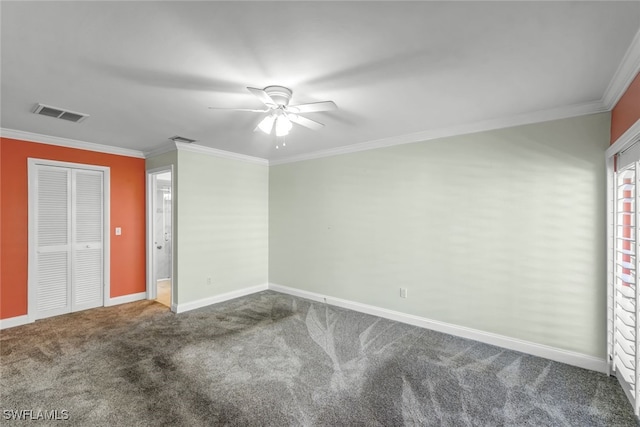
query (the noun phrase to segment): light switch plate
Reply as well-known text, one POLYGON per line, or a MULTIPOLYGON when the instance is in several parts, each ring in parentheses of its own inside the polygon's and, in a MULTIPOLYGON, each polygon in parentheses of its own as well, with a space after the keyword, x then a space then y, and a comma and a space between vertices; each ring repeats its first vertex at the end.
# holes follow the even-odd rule
POLYGON ((120 235, 122 234, 122 230, 121 227, 116 227, 115 230, 115 235, 120 235))

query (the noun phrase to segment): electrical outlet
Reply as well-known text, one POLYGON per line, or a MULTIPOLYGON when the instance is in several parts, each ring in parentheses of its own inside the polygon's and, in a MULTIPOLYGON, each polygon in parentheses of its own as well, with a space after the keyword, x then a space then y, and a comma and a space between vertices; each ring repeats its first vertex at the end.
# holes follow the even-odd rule
POLYGON ((400 288, 400 297, 403 298, 407 298, 407 289, 405 288, 400 288))
POLYGON ((207 286, 211 286, 212 284, 212 279, 211 277, 207 277, 206 282, 207 286))

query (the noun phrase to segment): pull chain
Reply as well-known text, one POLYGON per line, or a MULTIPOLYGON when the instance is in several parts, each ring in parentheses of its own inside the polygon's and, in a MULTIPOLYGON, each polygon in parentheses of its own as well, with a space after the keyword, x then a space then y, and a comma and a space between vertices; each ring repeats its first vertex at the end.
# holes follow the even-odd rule
MULTIPOLYGON (((281 136, 283 137, 276 137, 276 141, 278 141, 278 138, 280 138, 282 142, 282 146, 285 147, 286 147, 286 136, 281 136)), ((277 143, 276 148, 277 149, 279 149, 279 145, 277 143)))

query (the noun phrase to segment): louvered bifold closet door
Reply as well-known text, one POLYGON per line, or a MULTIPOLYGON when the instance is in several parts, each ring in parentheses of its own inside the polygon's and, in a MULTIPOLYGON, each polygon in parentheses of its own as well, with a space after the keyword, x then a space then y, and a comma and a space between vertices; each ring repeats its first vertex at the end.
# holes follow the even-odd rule
POLYGON ((615 204, 615 229, 614 233, 615 243, 614 307, 613 356, 613 366, 617 377, 623 386, 637 413, 638 360, 637 335, 637 301, 638 297, 637 280, 637 237, 636 233, 637 223, 637 163, 634 162, 616 174, 615 204))
POLYGON ((35 200, 36 224, 35 244, 36 250, 36 276, 35 280, 36 288, 36 318, 42 318, 70 312, 71 308, 70 288, 71 281, 71 187, 70 170, 63 168, 40 166, 37 171, 37 196, 35 200))
POLYGON ((103 305, 103 186, 103 176, 102 172, 84 170, 72 170, 73 194, 73 263, 72 311, 82 310, 103 305))

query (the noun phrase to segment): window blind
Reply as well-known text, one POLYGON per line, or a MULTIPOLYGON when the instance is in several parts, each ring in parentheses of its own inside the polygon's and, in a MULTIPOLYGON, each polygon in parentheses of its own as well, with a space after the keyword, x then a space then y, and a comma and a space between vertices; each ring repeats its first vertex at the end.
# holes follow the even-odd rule
POLYGON ((640 141, 635 141, 631 146, 627 148, 623 151, 617 154, 617 160, 616 164, 617 166, 617 170, 622 170, 635 163, 640 157, 640 141))
POLYGON ((638 267, 637 260, 637 167, 638 163, 634 161, 616 173, 614 203, 615 214, 614 235, 615 245, 614 290, 613 352, 612 358, 614 372, 632 403, 636 414, 638 414, 638 376, 637 303, 638 299, 637 272, 638 267))

